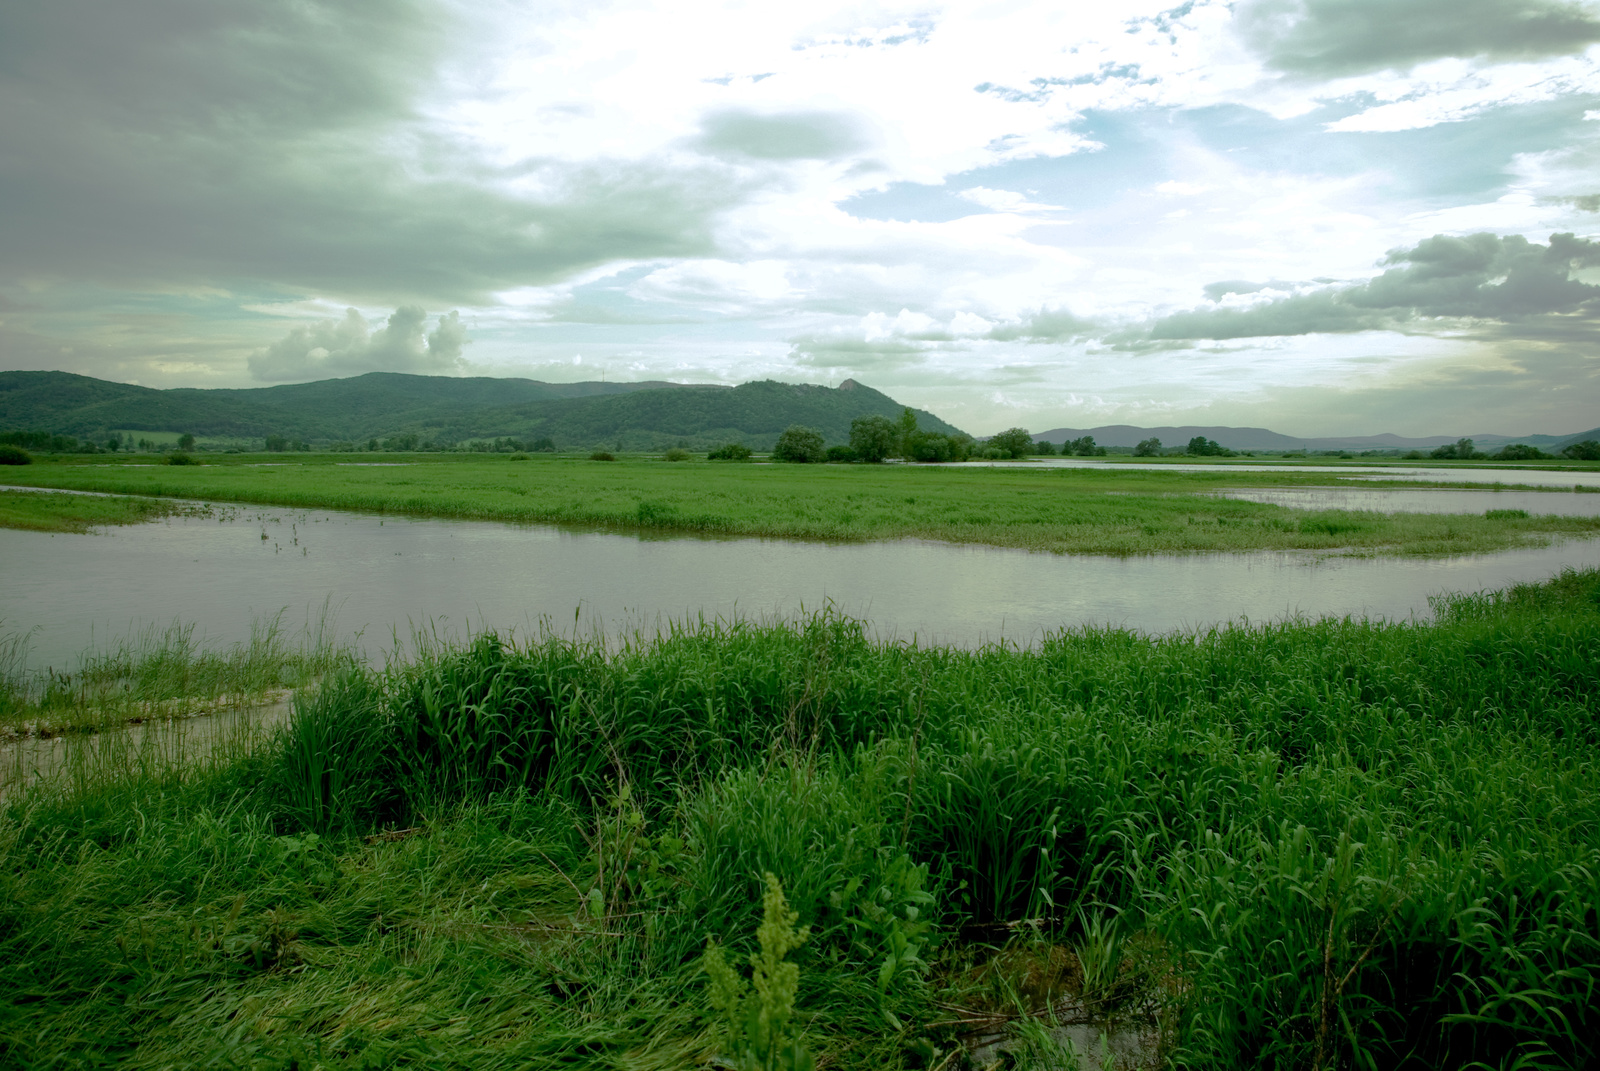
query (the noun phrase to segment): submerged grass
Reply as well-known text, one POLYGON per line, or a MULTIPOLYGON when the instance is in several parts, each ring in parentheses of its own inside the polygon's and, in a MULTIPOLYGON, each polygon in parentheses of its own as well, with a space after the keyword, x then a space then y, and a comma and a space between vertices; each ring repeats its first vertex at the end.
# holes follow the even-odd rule
POLYGON ((920 648, 870 640, 859 623, 828 614, 764 627, 738 622, 679 628, 620 647, 547 635, 518 647, 489 635, 379 670, 353 665, 301 699, 275 746, 190 770, 151 770, 11 799, 0 818, 0 1062, 7 1066, 704 1067, 730 1043, 699 966, 709 937, 736 962, 753 950, 769 871, 810 935, 797 950, 796 1040, 827 1068, 962 1067, 961 1045, 1006 1030, 1022 1066, 1064 1058, 1052 1022, 1087 1022, 1112 1050, 1179 1067, 1592 1067, 1600 1056, 1600 788, 1592 777, 1600 745, 1600 571, 1438 602, 1434 622, 1298 621, 1150 637, 1113 629, 1064 630, 1033 650, 920 648))
POLYGON ((176 624, 164 629, 150 628, 107 649, 86 653, 75 666, 27 669, 28 633, 0 633, 0 739, 88 732, 283 699, 289 691, 310 684, 352 662, 352 652, 335 639, 331 615, 326 607, 319 622, 297 631, 284 626, 281 613, 252 623, 250 639, 220 650, 204 648, 195 638, 193 625, 176 624))
POLYGON ((635 459, 598 467, 573 459, 540 457, 518 466, 471 455, 441 458, 425 455, 414 463, 385 467, 318 461, 267 464, 221 463, 186 470, 141 463, 32 466, 16 477, 18 482, 98 491, 472 519, 565 524, 630 531, 848 541, 917 538, 1060 553, 1120 555, 1274 550, 1441 555, 1490 552, 1600 534, 1600 517, 1387 514, 1340 510, 1308 511, 1210 496, 1220 488, 1326 485, 1328 473, 1249 473, 1222 467, 1202 473, 1100 469, 957 469, 925 466, 685 465, 635 459))

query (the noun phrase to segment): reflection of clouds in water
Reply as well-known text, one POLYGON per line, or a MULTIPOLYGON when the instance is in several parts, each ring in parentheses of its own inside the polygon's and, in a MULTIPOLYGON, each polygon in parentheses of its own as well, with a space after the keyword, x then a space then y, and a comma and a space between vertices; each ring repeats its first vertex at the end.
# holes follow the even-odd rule
POLYGON ((1406 489, 1293 488, 1289 489, 1232 489, 1218 492, 1219 497, 1303 509, 1331 509, 1372 511, 1388 513, 1480 514, 1489 510, 1519 509, 1534 514, 1586 517, 1600 516, 1600 495, 1552 491, 1474 491, 1406 489))
POLYGON ((927 643, 1033 642, 1043 630, 1094 623, 1157 631, 1296 615, 1426 616, 1429 596, 1448 591, 1474 591, 1548 577, 1566 566, 1600 565, 1600 540, 1453 560, 1333 559, 1274 553, 1187 557, 1089 558, 913 541, 839 545, 751 539, 649 538, 538 526, 251 509, 229 522, 183 518, 96 535, 95 555, 83 555, 80 537, 0 530, 0 553, 8 563, 8 582, 0 593, 0 616, 11 628, 38 628, 30 643, 32 664, 70 665, 89 646, 181 619, 208 645, 247 639, 253 622, 283 611, 285 628, 316 627, 327 605, 343 635, 358 633, 370 655, 411 646, 418 632, 455 640, 484 627, 536 636, 543 621, 562 633, 600 628, 614 635, 702 617, 760 619, 828 608, 864 618, 880 636, 927 643))

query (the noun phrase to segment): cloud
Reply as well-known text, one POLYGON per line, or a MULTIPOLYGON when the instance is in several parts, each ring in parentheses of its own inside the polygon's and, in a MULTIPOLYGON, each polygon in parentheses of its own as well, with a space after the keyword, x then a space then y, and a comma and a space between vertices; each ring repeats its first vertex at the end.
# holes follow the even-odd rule
POLYGON ((697 147, 715 156, 740 157, 777 161, 804 160, 833 160, 849 156, 865 147, 868 143, 856 120, 847 114, 821 111, 762 114, 742 109, 722 109, 704 118, 697 147))
POLYGON ((802 335, 792 338, 790 357, 796 364, 806 367, 824 369, 844 369, 857 371, 897 369, 921 363, 925 358, 926 347, 915 341, 889 336, 868 339, 857 335, 837 334, 802 335))
POLYGON ((1026 195, 1015 191, 978 186, 960 190, 957 195, 963 199, 996 212, 1008 212, 1019 213, 1060 210, 1062 206, 1031 202, 1026 195))
POLYGON ((1245 39, 1274 67, 1283 71, 1314 76, 1340 76, 1387 69, 1408 69, 1420 63, 1447 57, 1523 60, 1578 53, 1600 39, 1600 19, 1591 8, 1568 0, 1268 0, 1254 0, 1236 7, 1235 19, 1245 39))
POLYGON ((1014 322, 995 326, 986 337, 998 341, 1057 342, 1088 335, 1096 330, 1094 326, 1061 308, 1041 308, 1014 322))
POLYGON ((348 309, 343 320, 327 320, 295 328, 281 340, 249 356, 248 367, 253 378, 267 382, 295 382, 357 375, 377 371, 448 375, 461 369, 463 346, 469 341, 458 311, 440 316, 433 332, 427 332, 426 312, 419 306, 401 306, 389 317, 386 326, 370 333, 366 320, 354 309, 348 309))
POLYGON ((1399 326, 1420 317, 1499 321, 1535 330, 1529 319, 1554 316, 1575 317, 1584 332, 1600 336, 1600 287, 1573 277, 1579 270, 1600 264, 1600 243, 1558 232, 1544 246, 1517 235, 1478 234, 1462 237, 1435 235, 1410 248, 1391 251, 1383 262, 1389 268, 1364 284, 1318 290, 1241 306, 1220 306, 1230 297, 1286 287, 1292 284, 1217 283, 1205 288, 1214 305, 1165 316, 1153 323, 1143 337, 1153 340, 1223 339, 1357 331, 1399 326))
POLYGON ((485 157, 462 126, 427 112, 461 33, 439 0, 401 0, 385 5, 342 4, 328 0, 127 0, 109 7, 89 0, 61 0, 45 5, 0 5, 0 144, 19 146, 0 170, 0 279, 55 278, 146 289, 204 284, 235 289, 282 289, 370 302, 483 303, 503 288, 561 280, 587 267, 628 259, 702 254, 712 249, 713 220, 748 191, 707 158, 618 159, 600 151, 574 161, 541 156, 485 157))

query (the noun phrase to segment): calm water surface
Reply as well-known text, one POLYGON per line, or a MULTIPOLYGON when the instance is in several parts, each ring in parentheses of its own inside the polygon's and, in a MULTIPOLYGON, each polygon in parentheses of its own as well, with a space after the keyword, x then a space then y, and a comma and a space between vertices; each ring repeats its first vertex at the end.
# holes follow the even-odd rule
POLYGON ((1400 618, 1428 613, 1428 596, 1444 591, 1474 591, 1548 577, 1566 566, 1600 566, 1600 541, 1570 542, 1541 550, 1438 561, 1314 559, 1280 553, 1123 559, 1070 557, 912 541, 838 545, 747 539, 651 538, 486 522, 407 519, 328 511, 293 511, 240 507, 222 518, 179 518, 83 536, 0 530, 0 626, 7 633, 31 629, 31 665, 69 666, 90 647, 182 620, 209 643, 246 639, 252 622, 284 610, 286 624, 314 623, 329 600, 341 634, 360 632, 367 651, 378 654, 423 625, 456 637, 479 627, 533 632, 545 618, 561 629, 655 627, 658 622, 701 615, 758 617, 832 606, 868 620, 880 635, 968 645, 998 638, 1027 643, 1043 630, 1094 622, 1154 631, 1296 615, 1364 615, 1400 618))
POLYGON ((1344 488, 1230 489, 1216 492, 1219 497, 1305 509, 1328 509, 1439 514, 1481 514, 1491 510, 1520 509, 1530 514, 1590 517, 1600 516, 1600 494, 1546 491, 1344 488))
POLYGON ((945 467, 1001 467, 1038 466, 1058 468, 1113 468, 1120 470, 1218 473, 1227 471, 1317 473, 1335 480, 1381 481, 1385 480, 1422 481, 1468 484, 1514 484, 1570 490, 1579 487, 1600 490, 1600 471, 1523 469, 1517 468, 1456 468, 1445 466, 1390 466, 1223 463, 1217 464, 1113 462, 1085 458, 1035 457, 1020 461, 988 461, 949 463, 945 467))

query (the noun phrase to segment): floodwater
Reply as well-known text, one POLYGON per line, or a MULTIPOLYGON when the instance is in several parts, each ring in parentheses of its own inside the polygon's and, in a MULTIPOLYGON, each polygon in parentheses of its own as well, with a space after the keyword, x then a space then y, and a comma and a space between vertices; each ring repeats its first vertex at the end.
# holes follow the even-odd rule
POLYGON ((287 721, 293 708, 291 700, 280 695, 258 705, 203 711, 187 716, 133 723, 115 732, 73 733, 15 738, 0 743, 0 795, 50 779, 80 786, 104 782, 107 776, 138 774, 155 775, 212 764, 225 764, 272 740, 276 729, 287 721))
POLYGON ((175 621, 191 624, 203 644, 225 644, 248 639, 251 624, 283 611, 285 626, 317 625, 325 605, 332 608, 336 630, 374 655, 403 646, 417 629, 456 639, 486 627, 528 635, 546 622, 561 631, 653 629, 667 620, 738 616, 757 619, 831 607, 867 620, 880 636, 969 646, 996 639, 1029 644, 1043 631, 1088 623, 1158 631, 1305 615, 1425 616, 1435 593, 1481 590, 1550 577, 1565 566, 1600 566, 1600 540, 1573 541, 1542 549, 1441 560, 1324 558, 1271 552, 1215 556, 1112 558, 1063 556, 916 541, 844 545, 752 539, 657 538, 500 523, 398 518, 356 513, 235 507, 213 516, 181 517, 83 535, 0 530, 0 632, 29 631, 29 666, 72 667, 82 653, 175 621))
POLYGON ((1112 468, 1118 471, 1198 472, 1216 474, 1232 471, 1314 473, 1336 480, 1384 481, 1422 481, 1481 485, 1500 484, 1555 488, 1570 490, 1577 488, 1600 490, 1600 470, 1553 470, 1526 468, 1482 468, 1438 466, 1305 465, 1269 463, 1142 463, 1071 457, 1034 457, 1017 461, 985 461, 949 463, 944 467, 991 467, 1112 468))
POLYGON ((1438 514, 1481 514, 1493 510, 1523 510, 1532 515, 1552 515, 1582 517, 1600 517, 1600 494, 1546 491, 1345 488, 1339 487, 1261 488, 1229 489, 1216 492, 1217 497, 1277 505, 1291 508, 1438 514))

